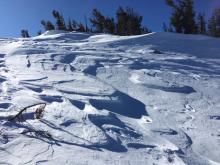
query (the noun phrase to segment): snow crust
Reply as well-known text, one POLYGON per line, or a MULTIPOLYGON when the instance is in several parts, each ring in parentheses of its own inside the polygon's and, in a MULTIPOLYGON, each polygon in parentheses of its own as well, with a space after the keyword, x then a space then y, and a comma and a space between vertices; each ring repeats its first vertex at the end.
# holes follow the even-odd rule
POLYGON ((23 164, 45 164, 49 165, 60 164, 119 165, 153 165, 175 164, 212 165, 220 164, 220 46, 220 40, 204 36, 186 35, 167 33, 154 33, 138 36, 121 37, 106 34, 68 33, 60 31, 51 31, 29 39, 0 39, 0 164, 18 165, 23 164), (8 121, 9 118, 25 107, 37 103, 47 103, 42 119, 35 119, 34 114, 36 107, 25 110, 23 121, 8 121))

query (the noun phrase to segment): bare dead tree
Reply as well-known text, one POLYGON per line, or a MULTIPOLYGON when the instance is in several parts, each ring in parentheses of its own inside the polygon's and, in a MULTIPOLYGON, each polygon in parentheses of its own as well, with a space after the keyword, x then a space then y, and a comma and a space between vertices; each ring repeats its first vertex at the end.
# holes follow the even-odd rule
POLYGON ((19 121, 23 121, 24 120, 23 117, 23 113, 28 109, 36 106, 41 105, 40 107, 36 109, 35 114, 35 118, 38 119, 42 118, 43 117, 43 113, 46 106, 46 103, 38 103, 25 107, 19 111, 16 115, 9 118, 8 120, 11 121, 15 120, 19 121))

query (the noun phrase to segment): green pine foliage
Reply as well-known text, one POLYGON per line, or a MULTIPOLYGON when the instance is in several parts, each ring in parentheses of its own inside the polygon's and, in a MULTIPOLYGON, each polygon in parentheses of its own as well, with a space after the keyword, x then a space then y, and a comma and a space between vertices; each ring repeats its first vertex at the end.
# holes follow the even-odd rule
POLYGON ((115 23, 114 18, 104 16, 101 12, 96 9, 94 9, 92 13, 93 17, 89 19, 91 23, 93 28, 94 28, 93 32, 102 33, 107 33, 121 35, 138 35, 148 33, 151 31, 148 28, 144 27, 142 27, 142 19, 144 18, 137 13, 131 8, 128 8, 124 9, 121 7, 119 7, 116 13, 116 21, 115 23))
POLYGON ((24 38, 29 38, 30 36, 28 30, 24 29, 22 29, 21 32, 21 36, 24 38))
POLYGON ((72 24, 72 21, 69 19, 67 27, 67 30, 71 32, 74 31, 72 24))
POLYGON ((54 9, 52 13, 53 15, 56 20, 56 29, 59 30, 67 30, 63 16, 57 11, 55 10, 54 9))
POLYGON ((206 14, 202 14, 200 12, 197 18, 197 33, 200 34, 207 34, 206 22, 205 15, 206 14))
POLYGON ((197 27, 195 19, 195 16, 196 14, 194 10, 194 4, 193 0, 166 0, 166 4, 172 8, 173 10, 170 20, 171 25, 172 25, 177 33, 192 34, 196 34, 197 32, 197 27))
POLYGON ((90 21, 92 25, 92 26, 94 29, 93 31, 97 33, 107 33, 114 34, 115 32, 115 24, 114 19, 109 17, 105 17, 101 12, 96 9, 93 9, 92 13, 93 17, 91 19, 90 17, 90 21))
POLYGON ((209 35, 213 36, 214 37, 220 37, 220 9, 215 9, 213 12, 213 13, 210 19, 209 18, 208 27, 208 31, 209 35))
POLYGON ((126 10, 125 10, 121 7, 119 7, 116 14, 117 18, 117 24, 116 22, 117 30, 117 34, 120 35, 140 35, 142 32, 142 19, 144 18, 137 13, 131 8, 126 8, 126 10))
POLYGON ((94 18, 90 18, 90 21, 92 25, 95 29, 94 31, 98 33, 103 33, 104 31, 105 18, 101 13, 101 12, 96 9, 93 9, 92 13, 93 17, 94 18))
POLYGON ((41 30, 40 29, 37 33, 38 36, 42 34, 41 30))
MULTIPOLYGON (((91 26, 88 26, 87 22, 87 18, 85 14, 85 25, 74 20, 69 18, 68 22, 66 23, 63 16, 59 11, 53 10, 52 14, 55 19, 55 25, 50 21, 41 20, 41 24, 43 25, 45 31, 48 31, 57 29, 57 30, 85 32, 98 33, 106 33, 120 35, 124 36, 131 35, 138 35, 152 32, 148 28, 142 25, 143 17, 133 10, 133 8, 128 8, 119 7, 116 12, 116 19, 112 18, 114 17, 105 16, 97 9, 93 9, 92 16, 89 20, 91 26)), ((165 32, 172 32, 188 34, 198 34, 209 35, 215 37, 220 37, 220 9, 215 9, 212 15, 209 19, 207 24, 205 14, 201 13, 197 14, 194 9, 194 0, 165 0, 166 4, 172 8, 172 13, 170 17, 170 24, 163 23, 163 27, 162 27, 165 32)), ((21 37, 30 37, 27 30, 22 29, 21 32, 21 37)), ((41 31, 36 34, 40 35, 41 31)))
POLYGON ((45 30, 46 31, 55 30, 55 26, 49 21, 46 21, 42 20, 41 23, 43 26, 45 30))

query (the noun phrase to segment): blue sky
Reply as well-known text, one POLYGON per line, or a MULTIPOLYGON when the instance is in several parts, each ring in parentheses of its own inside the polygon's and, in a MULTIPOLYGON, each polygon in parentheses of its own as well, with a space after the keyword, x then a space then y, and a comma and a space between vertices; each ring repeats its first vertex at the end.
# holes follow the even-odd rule
MULTIPOLYGON (((13 37, 20 36, 20 30, 24 28, 29 30, 31 35, 36 35, 37 31, 43 30, 40 21, 43 19, 49 20, 53 20, 50 12, 54 9, 61 11, 64 16, 68 19, 68 17, 74 18, 76 20, 84 20, 85 13, 90 18, 92 8, 97 8, 105 14, 103 15, 114 16, 118 6, 131 7, 135 9, 140 15, 144 16, 143 24, 150 28, 153 31, 161 31, 162 23, 164 22, 168 22, 169 16, 171 11, 169 7, 165 5, 164 0, 0 0, 0 18, 1 22, 0 29, 0 37, 13 37)), ((196 10, 204 12, 209 16, 212 9, 216 7, 220 7, 220 0, 195 0, 195 4, 196 10)))

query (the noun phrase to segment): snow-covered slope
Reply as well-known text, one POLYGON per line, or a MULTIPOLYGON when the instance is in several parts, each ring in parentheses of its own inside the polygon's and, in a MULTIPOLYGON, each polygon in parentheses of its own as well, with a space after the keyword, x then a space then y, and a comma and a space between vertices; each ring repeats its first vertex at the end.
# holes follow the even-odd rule
POLYGON ((51 165, 58 164, 106 165, 120 164, 124 165, 171 164, 215 165, 220 163, 220 46, 220 40, 203 36, 182 35, 167 33, 155 33, 139 36, 123 37, 108 35, 99 35, 80 33, 68 33, 52 31, 31 39, 0 39, 0 164, 47 164, 51 165), (37 120, 35 111, 43 108, 41 104, 27 109, 15 120, 9 120, 23 108, 38 103, 47 103, 42 115, 37 120))

